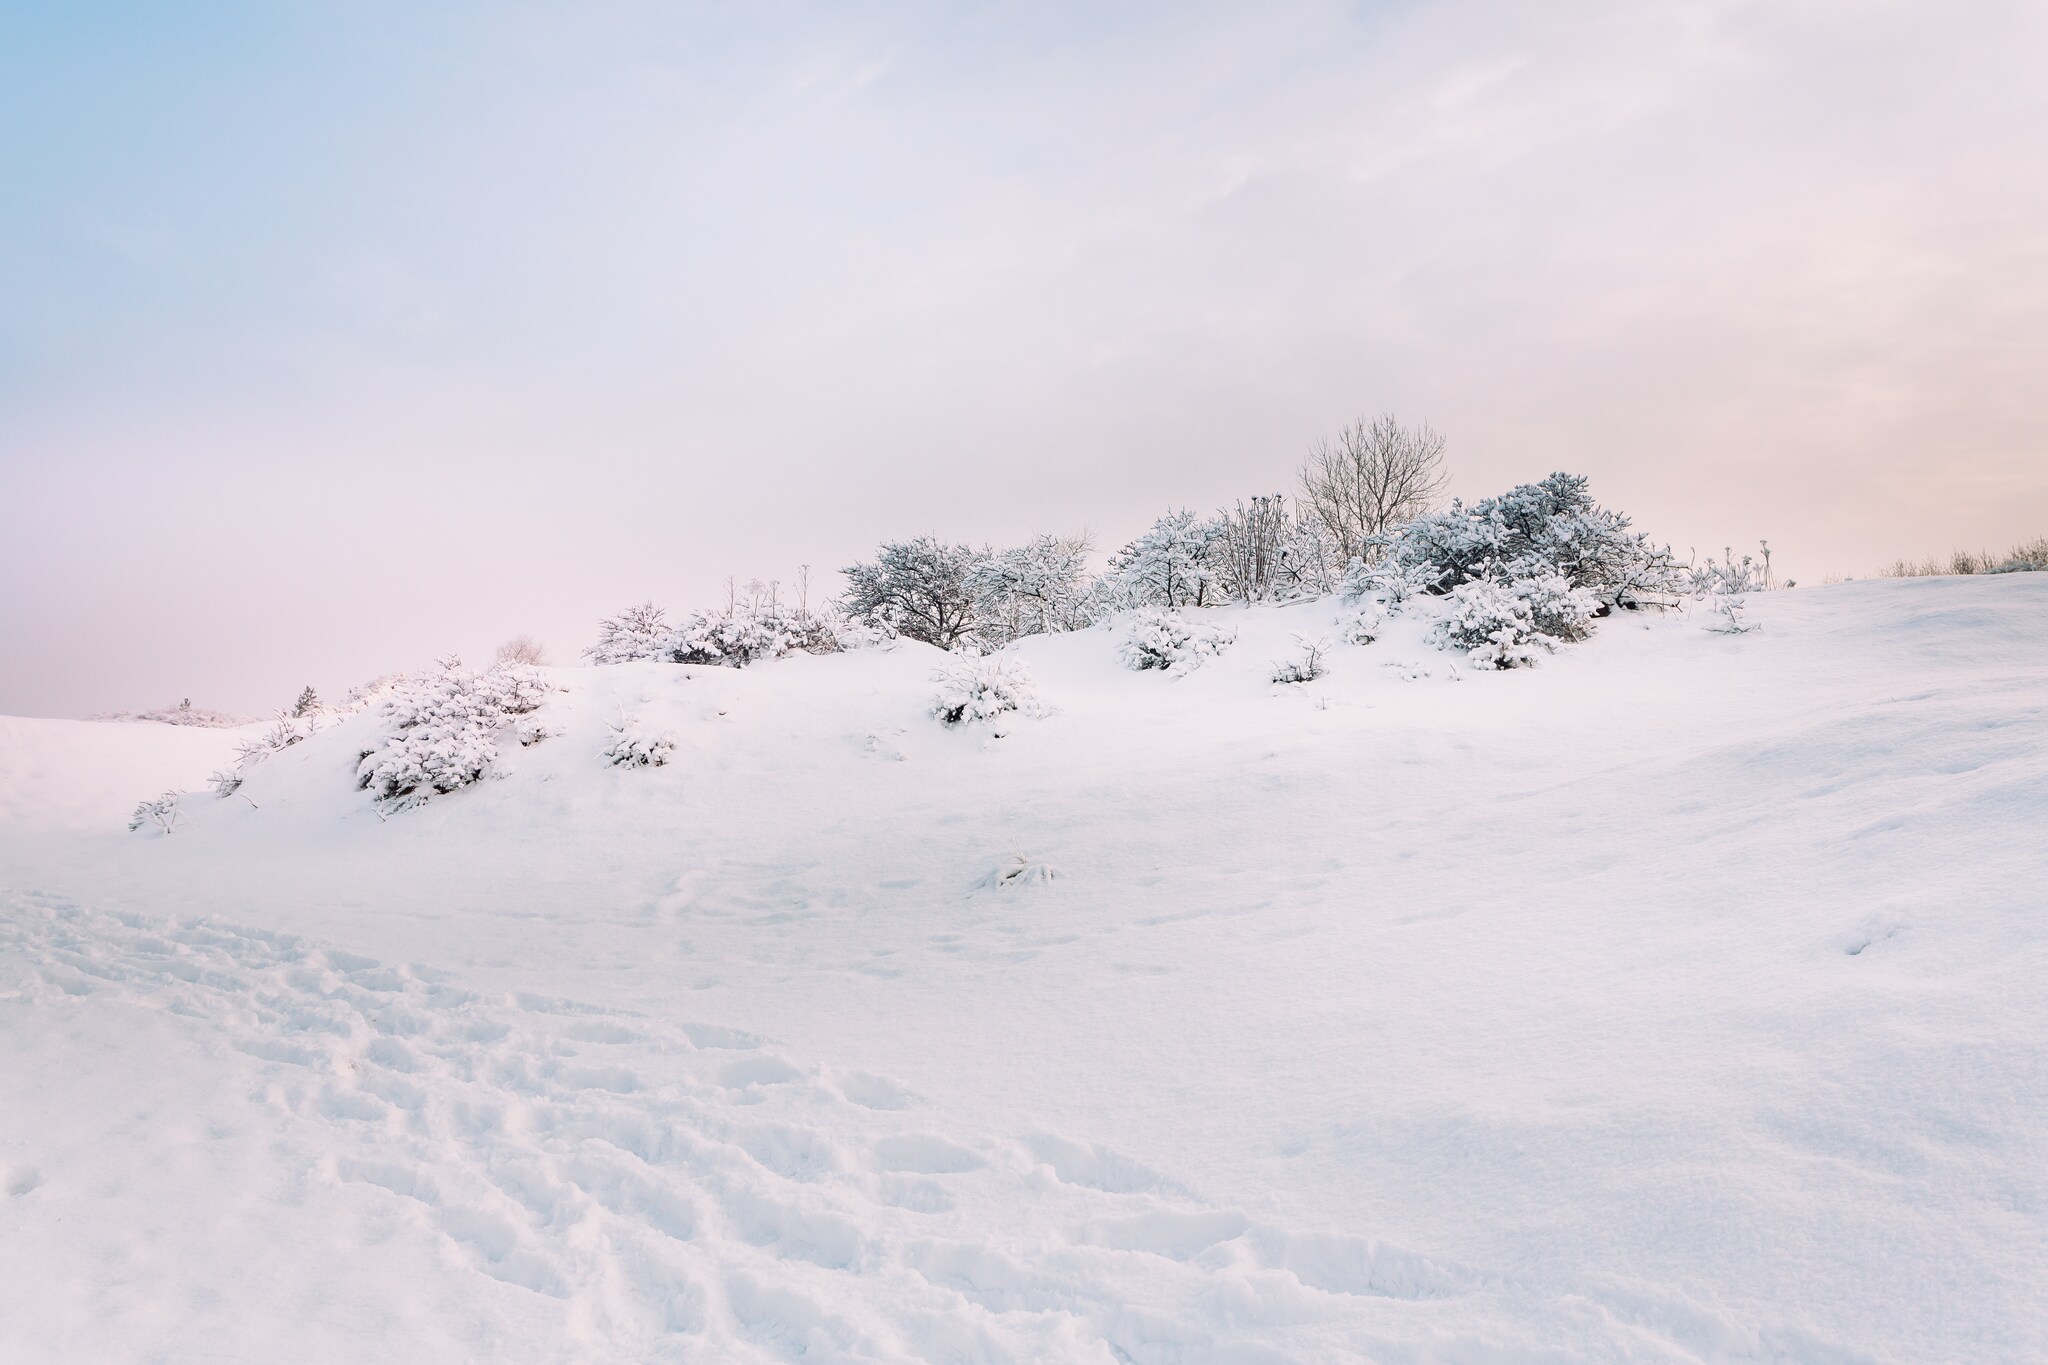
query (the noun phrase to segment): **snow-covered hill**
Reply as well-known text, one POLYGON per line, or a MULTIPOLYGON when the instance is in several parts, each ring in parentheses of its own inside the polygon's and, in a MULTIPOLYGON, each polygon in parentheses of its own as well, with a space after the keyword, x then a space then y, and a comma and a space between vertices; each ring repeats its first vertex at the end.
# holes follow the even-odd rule
POLYGON ((362 712, 255 766, 231 798, 204 787, 247 733, 0 719, 0 1328, 6 1360, 2032 1360, 2048 1348, 2048 575, 1855 583, 1751 598, 1752 634, 1712 634, 1702 616, 1622 617, 1526 672, 1459 669, 1407 619, 1299 687, 1268 681, 1298 634, 1335 633, 1334 603, 1216 613, 1238 642, 1186 678, 1124 669, 1105 630, 1019 644, 1052 714, 948 731, 927 716, 937 652, 911 644, 727 670, 651 664, 551 671, 540 744, 506 748, 491 780, 408 811, 380 813, 352 777, 383 722, 362 712), (600 757, 622 717, 675 741, 665 766, 619 769, 600 757), (136 799, 188 787, 175 832, 125 830, 136 799))

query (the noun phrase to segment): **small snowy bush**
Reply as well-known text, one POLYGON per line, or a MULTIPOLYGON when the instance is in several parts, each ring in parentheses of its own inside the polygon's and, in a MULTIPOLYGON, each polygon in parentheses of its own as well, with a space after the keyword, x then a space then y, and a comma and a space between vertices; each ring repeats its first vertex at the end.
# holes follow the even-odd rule
POLYGON ((180 793, 166 790, 161 796, 140 802, 134 810, 128 827, 131 832, 139 830, 146 825, 153 825, 166 834, 173 832, 174 828, 184 820, 179 808, 180 793))
POLYGON ((593 664, 606 665, 667 657, 674 636, 663 609, 648 601, 600 622, 598 642, 582 651, 593 664))
POLYGON ((1340 582, 1338 589, 1341 599, 1347 602, 1380 601, 1389 615, 1398 614, 1410 600, 1434 590, 1443 578, 1443 571, 1427 563, 1404 564, 1388 556, 1370 565, 1354 557, 1340 582))
POLYGON ((238 742, 236 750, 238 768, 262 762, 272 755, 302 742, 314 732, 315 722, 310 713, 303 720, 291 714, 280 713, 271 727, 263 735, 238 742))
POLYGON ((950 660, 930 676, 939 686, 931 704, 931 714, 946 726, 990 721, 1006 713, 1015 712, 1029 716, 1043 715, 1044 708, 1028 670, 1019 659, 999 655, 965 656, 950 660))
POLYGON ((537 710, 549 686, 530 667, 500 664, 480 673, 467 670, 451 657, 434 673, 395 688, 379 707, 393 732, 377 748, 361 751, 357 771, 359 788, 372 791, 380 802, 396 808, 418 803, 434 794, 451 792, 480 780, 496 756, 499 734, 514 718, 537 710))
POLYGON ((1741 615, 1747 605, 1741 597, 1720 593, 1710 599, 1713 616, 1706 628, 1716 633, 1737 635, 1750 632, 1758 628, 1757 624, 1743 620, 1741 615))
POLYGON ((1345 643, 1355 645, 1369 645, 1377 639, 1384 625, 1385 613, 1377 606, 1368 602, 1339 616, 1337 627, 1339 638, 1345 643))
POLYGON ((1270 679, 1277 684, 1298 684, 1313 681, 1323 676, 1327 669, 1327 657, 1330 647, 1328 639, 1297 634, 1293 637, 1299 650, 1295 657, 1275 663, 1270 679))
POLYGON ((1575 586, 1561 574, 1545 574, 1508 583, 1507 588, 1526 603, 1537 632, 1555 642, 1578 642, 1588 637, 1600 608, 1599 600, 1589 591, 1575 586))
POLYGON ((618 721, 607 723, 613 737, 603 754, 613 766, 630 767, 648 767, 665 766, 677 745, 674 736, 666 732, 648 730, 634 715, 623 715, 618 721))
POLYGON ((1173 676, 1181 676, 1224 651, 1235 641, 1235 632, 1208 623, 1192 621, 1166 609, 1152 608, 1135 611, 1117 646, 1122 661, 1133 670, 1161 669, 1173 676))
POLYGON ((1529 601, 1505 584, 1484 580, 1462 583, 1450 593, 1449 610, 1437 627, 1438 640, 1444 647, 1462 649, 1474 664, 1483 668, 1504 669, 1535 664, 1542 649, 1553 647, 1554 641, 1537 629, 1529 601))

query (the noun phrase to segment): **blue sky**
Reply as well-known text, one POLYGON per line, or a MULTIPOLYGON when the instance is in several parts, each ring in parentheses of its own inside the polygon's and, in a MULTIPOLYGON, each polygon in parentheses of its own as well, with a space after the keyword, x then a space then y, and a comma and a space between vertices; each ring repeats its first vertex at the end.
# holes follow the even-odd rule
POLYGON ((0 639, 0 710, 60 715, 181 697, 253 709, 527 630, 569 656, 601 613, 651 594, 679 608, 714 598, 725 575, 788 578, 804 562, 823 577, 881 537, 930 530, 974 542, 1086 527, 1112 547, 1170 505, 1206 506, 1286 485, 1309 444, 1360 414, 1391 410, 1447 433, 1456 491, 1479 496, 1563 466, 1680 548, 1767 537, 1803 576, 2048 532, 2048 234, 2048 19, 2037 4, 1486 3, 1398 6, 0 5, 0 639))

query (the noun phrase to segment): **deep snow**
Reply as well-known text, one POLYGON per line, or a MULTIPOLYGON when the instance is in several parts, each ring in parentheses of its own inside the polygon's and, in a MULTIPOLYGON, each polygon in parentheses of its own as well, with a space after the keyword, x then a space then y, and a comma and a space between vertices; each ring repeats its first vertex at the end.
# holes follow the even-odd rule
POLYGON ((125 831, 133 802, 221 766, 239 733, 0 719, 0 1232, 0 1358, 13 1359, 2024 1360, 2048 1357, 2048 951, 2048 575, 1852 583, 1750 598, 1751 635, 1710 634, 1704 614, 1615 619, 1533 670, 1478 675, 1427 645, 1411 619, 1298 688, 1266 681, 1296 634, 1332 631, 1336 603, 1221 613, 1238 643, 1184 679, 1123 669, 1108 631, 1030 639, 1018 647, 1054 714, 953 732, 926 716, 935 652, 913 645, 725 670, 647 664, 552 671, 545 743, 507 752, 497 780, 382 819, 350 778, 378 718, 356 715, 254 769, 237 797, 194 791, 175 834, 125 831), (620 770, 599 757, 622 714, 675 736, 668 765, 620 770))

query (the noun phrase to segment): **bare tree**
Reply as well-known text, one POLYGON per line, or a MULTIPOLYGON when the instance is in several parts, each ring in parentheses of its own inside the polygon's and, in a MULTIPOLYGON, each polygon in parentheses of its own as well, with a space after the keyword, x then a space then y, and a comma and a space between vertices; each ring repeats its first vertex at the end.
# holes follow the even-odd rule
POLYGON ((529 635, 521 634, 501 643, 495 651, 495 661, 502 664, 544 665, 548 662, 545 648, 529 635))
POLYGON ((1405 428, 1388 414, 1367 424, 1363 419, 1342 430, 1335 441, 1320 443, 1300 471, 1303 505, 1330 533, 1345 558, 1363 554, 1366 540, 1428 511, 1442 494, 1447 480, 1443 467, 1444 438, 1426 425, 1405 428))

